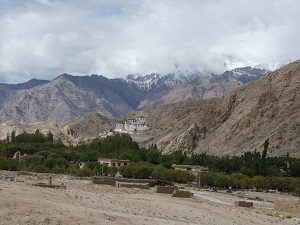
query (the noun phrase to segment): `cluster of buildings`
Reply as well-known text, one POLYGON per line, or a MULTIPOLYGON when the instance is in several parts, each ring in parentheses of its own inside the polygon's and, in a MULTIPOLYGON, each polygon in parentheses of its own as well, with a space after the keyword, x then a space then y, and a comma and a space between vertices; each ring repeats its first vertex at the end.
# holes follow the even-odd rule
POLYGON ((114 130, 115 132, 124 133, 128 133, 128 134, 140 131, 145 131, 150 129, 150 126, 146 123, 146 119, 143 117, 138 117, 134 119, 128 119, 123 123, 118 123, 117 122, 116 127, 114 130))

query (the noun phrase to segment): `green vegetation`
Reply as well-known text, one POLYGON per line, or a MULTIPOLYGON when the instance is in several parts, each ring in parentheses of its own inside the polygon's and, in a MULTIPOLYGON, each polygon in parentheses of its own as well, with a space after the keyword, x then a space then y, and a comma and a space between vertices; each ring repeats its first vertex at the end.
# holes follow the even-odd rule
POLYGON ((231 187, 237 189, 252 189, 254 188, 263 190, 267 190, 271 189, 280 191, 289 192, 293 192, 295 195, 300 196, 299 187, 300 189, 300 179, 293 177, 269 177, 257 176, 251 177, 244 175, 240 173, 233 173, 229 175, 227 174, 216 172, 209 172, 205 173, 201 173, 200 177, 201 185, 213 187, 223 188, 227 188, 231 187))
POLYGON ((40 172, 71 174, 81 176, 92 176, 100 173, 113 175, 118 172, 126 177, 135 178, 150 178, 162 180, 186 183, 196 180, 195 176, 186 171, 178 171, 171 168, 172 164, 184 164, 199 165, 208 167, 210 172, 202 173, 200 179, 202 185, 213 187, 228 188, 246 188, 273 189, 284 191, 293 192, 300 197, 300 160, 290 157, 289 155, 277 157, 268 157, 268 152, 269 140, 266 140, 263 147, 262 153, 256 150, 252 152, 247 152, 240 156, 226 156, 220 157, 203 154, 189 156, 179 151, 170 154, 164 155, 157 149, 156 145, 149 146, 149 148, 141 148, 133 141, 129 135, 123 134, 117 134, 113 136, 102 140, 96 139, 87 144, 83 143, 77 146, 66 146, 60 141, 54 141, 53 136, 50 132, 45 135, 38 130, 34 134, 24 133, 18 135, 14 132, 8 135, 7 139, 0 143, 0 169, 5 170, 24 170, 40 172), (102 167, 97 161, 97 157, 121 159, 128 159, 132 162, 125 167, 119 169, 115 168, 102 167), (78 162, 84 162, 85 165, 81 170, 78 162), (16 152, 20 152, 20 157, 13 158, 16 152), (23 154, 27 154, 26 158, 23 154))
POLYGON ((177 170, 169 169, 166 168, 161 165, 154 165, 150 163, 131 163, 122 170, 121 169, 121 174, 126 177, 135 178, 139 178, 143 179, 148 178, 152 178, 162 180, 175 181, 173 182, 185 183, 193 181, 195 178, 193 175, 186 171, 181 171, 177 170))

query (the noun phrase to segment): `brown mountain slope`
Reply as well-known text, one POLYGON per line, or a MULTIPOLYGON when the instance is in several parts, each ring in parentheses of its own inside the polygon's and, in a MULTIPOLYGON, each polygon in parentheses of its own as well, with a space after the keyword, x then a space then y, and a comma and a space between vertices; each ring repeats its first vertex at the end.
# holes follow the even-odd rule
POLYGON ((53 133, 55 140, 61 139, 65 144, 78 144, 80 141, 89 140, 95 137, 98 137, 99 133, 112 130, 115 126, 116 120, 105 117, 96 112, 92 112, 82 117, 77 118, 68 124, 63 127, 55 123, 51 122, 42 122, 24 123, 13 121, 8 121, 0 124, 0 140, 6 140, 7 134, 11 134, 14 130, 17 135, 23 132, 34 133, 38 129, 46 135, 49 131, 53 133))
POLYGON ((140 103, 138 109, 148 109, 164 105, 183 101, 188 100, 196 100, 217 98, 225 96, 238 87, 243 84, 243 83, 232 77, 225 78, 221 79, 218 77, 210 75, 211 76, 201 76, 192 83, 174 88, 158 92, 147 98, 140 103))
MULTIPOLYGON (((38 86, 30 89, 20 90, 12 90, 0 89, 0 122, 11 121, 9 120, 19 121, 25 123, 39 122, 40 121, 54 122, 63 125, 80 116, 96 111, 108 117, 111 117, 125 114, 134 109, 119 95, 114 93, 107 88, 103 88, 99 87, 99 94, 95 91, 80 86, 80 83, 75 85, 75 84, 76 79, 82 79, 79 77, 74 77, 66 75, 63 75, 41 86, 38 86), (75 79, 74 83, 70 80, 71 78, 75 79)), ((92 76, 85 79, 93 79, 92 76)), ((102 79, 101 77, 97 79, 102 79)), ((124 83, 120 81, 119 83, 124 83)))
POLYGON ((168 105, 155 109, 139 113, 147 117, 147 120, 153 129, 145 136, 143 144, 157 143, 159 148, 166 152, 174 151, 180 149, 189 153, 196 152, 196 153, 205 152, 209 154, 222 155, 228 154, 232 155, 259 148, 266 139, 270 137, 270 154, 279 155, 289 153, 294 156, 300 157, 300 59, 258 80, 242 86, 227 96, 219 99, 206 100, 202 101, 186 102, 168 105))
POLYGON ((10 134, 14 131, 15 131, 17 135, 25 131, 25 132, 30 133, 34 133, 38 128, 42 133, 46 134, 50 131, 54 136, 56 140, 60 139, 66 144, 75 144, 79 142, 80 138, 70 134, 71 133, 68 134, 67 130, 66 130, 62 128, 57 124, 50 122, 42 122, 26 123, 22 123, 14 121, 6 121, 8 122, 1 123, 0 126, 0 140, 5 140, 8 134, 10 134))
POLYGON ((68 133, 74 133, 76 137, 77 136, 83 137, 86 139, 97 137, 101 132, 105 131, 109 131, 115 128, 115 123, 117 122, 113 119, 108 118, 103 116, 96 112, 94 112, 87 114, 87 115, 74 120, 70 123, 65 126, 64 128, 67 132, 68 133))

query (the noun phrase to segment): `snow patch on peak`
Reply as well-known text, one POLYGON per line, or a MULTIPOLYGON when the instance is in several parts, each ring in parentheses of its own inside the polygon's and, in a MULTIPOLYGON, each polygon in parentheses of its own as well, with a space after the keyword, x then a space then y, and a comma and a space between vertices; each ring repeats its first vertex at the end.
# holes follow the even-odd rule
POLYGON ((187 71, 183 72, 179 70, 174 73, 168 74, 163 74, 153 73, 144 75, 144 76, 140 75, 136 76, 132 75, 127 76, 126 79, 127 82, 135 85, 144 90, 149 90, 160 87, 172 88, 177 86, 191 82, 195 79, 201 75, 201 73, 199 72, 191 72, 187 71))
POLYGON ((244 60, 234 56, 227 56, 224 61, 224 69, 228 71, 229 70, 233 70, 233 69, 246 67, 250 65, 250 63, 244 60))

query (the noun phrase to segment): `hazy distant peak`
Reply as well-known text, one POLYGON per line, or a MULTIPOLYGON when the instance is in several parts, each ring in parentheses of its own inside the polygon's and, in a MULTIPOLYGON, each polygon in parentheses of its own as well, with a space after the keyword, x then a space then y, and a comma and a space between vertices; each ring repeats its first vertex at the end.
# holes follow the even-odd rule
POLYGON ((13 84, 4 84, 6 83, 0 84, 0 88, 1 87, 11 90, 17 90, 30 89, 47 83, 51 81, 46 80, 42 80, 36 79, 35 78, 23 83, 13 84))

